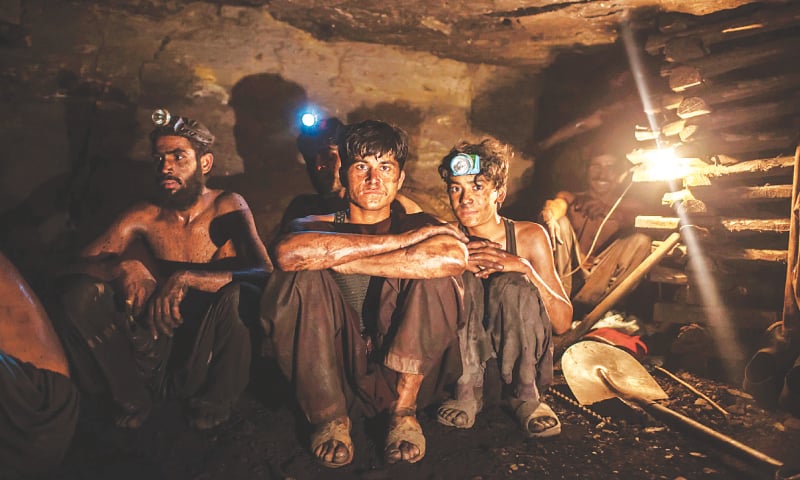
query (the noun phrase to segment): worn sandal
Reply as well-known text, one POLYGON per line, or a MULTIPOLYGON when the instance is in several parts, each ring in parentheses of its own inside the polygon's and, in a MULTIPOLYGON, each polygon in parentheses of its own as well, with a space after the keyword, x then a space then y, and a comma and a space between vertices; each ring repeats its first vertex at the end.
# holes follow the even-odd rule
POLYGON ((312 434, 310 440, 311 451, 317 462, 326 467, 333 468, 338 468, 347 465, 353 461, 354 451, 352 440, 350 436, 351 424, 349 417, 345 416, 320 425, 316 429, 312 434))
POLYGON ((533 438, 545 438, 555 436, 561 433, 561 424, 557 416, 551 408, 545 402, 540 402, 536 408, 532 408, 535 402, 522 402, 515 408, 514 412, 522 427, 527 436, 533 438), (533 429, 541 425, 545 428, 539 429, 533 429), (551 423, 553 419, 556 423, 551 423))
POLYGON ((476 416, 482 409, 482 400, 475 398, 473 399, 463 400, 453 399, 443 402, 437 410, 437 419, 438 423, 447 426, 466 429, 471 428, 474 424, 476 416), (467 420, 463 423, 458 423, 457 419, 463 415, 467 420))
POLYGON ((426 450, 426 441, 421 427, 414 414, 408 415, 393 415, 391 418, 384 451, 384 457, 388 463, 396 463, 400 461, 406 461, 409 463, 415 463, 421 460, 425 456, 426 450), (404 459, 402 446, 404 443, 415 446, 419 449, 419 454, 409 459, 404 459))

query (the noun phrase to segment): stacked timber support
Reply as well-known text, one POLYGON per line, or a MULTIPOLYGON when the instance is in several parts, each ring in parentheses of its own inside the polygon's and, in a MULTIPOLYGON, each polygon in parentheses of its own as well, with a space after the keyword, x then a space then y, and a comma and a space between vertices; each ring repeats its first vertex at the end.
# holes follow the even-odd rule
POLYGON ((659 327, 696 323, 713 330, 715 318, 724 317, 726 328, 733 328, 742 349, 718 349, 724 360, 742 364, 752 354, 762 331, 781 318, 790 224, 794 153, 800 131, 800 2, 751 6, 709 19, 682 15, 664 15, 658 20, 659 32, 649 35, 644 50, 660 59, 661 88, 653 96, 652 114, 658 119, 658 126, 636 127, 635 136, 641 146, 628 156, 634 164, 639 164, 633 181, 643 183, 661 180, 647 157, 651 152, 671 148, 681 160, 658 160, 671 163, 673 190, 663 196, 662 205, 672 207, 675 216, 639 216, 635 226, 648 232, 682 232, 682 241, 647 278, 664 286, 666 293, 654 307, 654 324, 659 327), (708 303, 715 296, 721 304, 708 303))

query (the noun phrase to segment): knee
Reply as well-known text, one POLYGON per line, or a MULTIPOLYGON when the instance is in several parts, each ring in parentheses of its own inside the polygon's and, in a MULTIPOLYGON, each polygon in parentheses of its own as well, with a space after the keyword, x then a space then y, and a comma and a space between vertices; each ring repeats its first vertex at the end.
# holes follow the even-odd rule
POLYGON ((525 274, 516 272, 496 274, 492 279, 490 289, 490 296, 497 295, 501 297, 511 295, 511 298, 517 298, 526 292, 538 291, 525 274))
POLYGON ((112 301, 114 294, 113 290, 109 284, 88 275, 79 274, 69 276, 59 283, 58 288, 59 298, 64 309, 68 312, 79 314, 86 311, 94 305, 105 300, 112 301))

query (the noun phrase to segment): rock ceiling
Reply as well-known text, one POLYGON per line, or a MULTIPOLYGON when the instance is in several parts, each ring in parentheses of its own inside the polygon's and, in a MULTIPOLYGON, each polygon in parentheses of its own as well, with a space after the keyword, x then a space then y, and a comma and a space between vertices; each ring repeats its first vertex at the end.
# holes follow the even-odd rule
MULTIPOLYGON (((567 50, 575 51, 616 42, 618 25, 627 18, 635 17, 638 22, 652 20, 655 12, 662 11, 702 15, 754 3, 748 0, 490 0, 386 0, 379 2, 371 0, 214 0, 219 4, 264 8, 275 18, 307 31, 319 39, 332 41, 348 40, 397 45, 471 63, 487 63, 540 69, 550 64, 557 53, 567 50)), ((127 9, 155 14, 160 10, 170 12, 181 9, 186 0, 107 0, 106 5, 113 4, 127 9)), ((771 0, 771 3, 784 3, 789 0, 771 0)))
POLYGON ((631 0, 627 1, 583 0, 550 1, 486 0, 459 1, 399 0, 379 2, 368 0, 320 1, 316 0, 275 0, 267 3, 271 15, 324 39, 345 39, 401 45, 468 62, 540 67, 548 65, 557 52, 613 43, 617 37, 617 27, 631 10, 638 12, 640 18, 652 18, 652 13, 661 10, 702 15, 751 3, 745 0, 631 0))

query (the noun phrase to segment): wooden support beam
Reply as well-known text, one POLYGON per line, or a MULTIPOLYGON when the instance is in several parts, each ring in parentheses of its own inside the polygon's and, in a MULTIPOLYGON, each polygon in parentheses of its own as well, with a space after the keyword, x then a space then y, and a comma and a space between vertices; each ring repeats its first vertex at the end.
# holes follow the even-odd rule
POLYGON ((660 265, 655 265, 647 275, 647 280, 651 282, 678 285, 687 285, 689 281, 688 275, 681 269, 670 268, 660 265))
POLYGON ((669 86, 675 92, 682 92, 706 83, 711 79, 725 73, 774 61, 785 61, 790 62, 800 56, 800 50, 793 47, 800 42, 800 38, 792 37, 753 46, 733 48, 727 51, 699 59, 689 60, 684 64, 666 65, 662 67, 660 72, 662 77, 669 77, 669 86))
MULTIPOLYGON (((774 94, 800 87, 800 72, 788 74, 765 77, 725 84, 718 84, 711 88, 707 88, 702 91, 693 93, 697 96, 681 98, 677 109, 677 114, 680 118, 685 119, 704 114, 712 111, 712 106, 718 106, 725 103, 774 94)), ((673 96, 670 101, 676 101, 673 96)), ((664 100, 662 96, 662 105, 664 100)))
MULTIPOLYGON (((704 249, 704 255, 721 260, 752 261, 759 261, 773 263, 786 263, 787 259, 787 250, 758 249, 737 247, 733 245, 725 245, 716 244, 707 246, 710 248, 704 249)), ((691 252, 689 248, 684 244, 679 244, 668 254, 672 260, 683 263, 691 252)), ((664 243, 661 241, 653 241, 651 249, 655 250, 664 243)), ((703 242, 704 246, 708 242, 703 242)))
MULTIPOLYGON (((692 224, 718 231, 730 233, 764 233, 768 232, 779 233, 789 232, 789 218, 754 219, 750 218, 723 218, 711 216, 707 217, 698 216, 691 219, 692 224)), ((654 230, 675 230, 680 226, 681 220, 677 217, 645 216, 637 216, 635 220, 635 227, 639 229, 654 230)))
POLYGON ((797 131, 790 129, 781 129, 769 131, 749 131, 745 133, 731 132, 723 130, 695 134, 684 143, 678 145, 675 149, 676 155, 681 157, 702 158, 719 157, 717 163, 729 164, 740 162, 735 157, 752 154, 787 151, 792 148, 797 136, 797 131), (729 161, 724 160, 729 157, 729 161))
MULTIPOLYGON (((670 41, 674 41, 681 38, 692 38, 706 48, 716 44, 731 40, 783 29, 800 23, 800 6, 795 4, 784 7, 772 8, 759 10, 749 15, 734 19, 694 27, 690 27, 688 20, 675 17, 673 22, 669 24, 668 32, 650 35, 645 44, 645 50, 652 55, 656 55, 666 48, 670 41)), ((672 55, 677 55, 673 51, 672 55)))
POLYGON ((693 137, 728 128, 746 125, 752 125, 769 120, 776 120, 784 116, 793 115, 800 118, 800 94, 795 94, 787 98, 776 101, 768 102, 742 107, 735 107, 716 110, 713 114, 697 116, 686 120, 681 120, 665 125, 662 129, 663 134, 669 136, 677 131, 678 136, 685 142, 693 137))
POLYGON ((735 204, 746 201, 751 202, 791 199, 791 185, 786 185, 741 186, 722 189, 717 187, 703 186, 694 187, 690 189, 691 194, 691 198, 695 198, 712 205, 726 205, 735 204))

